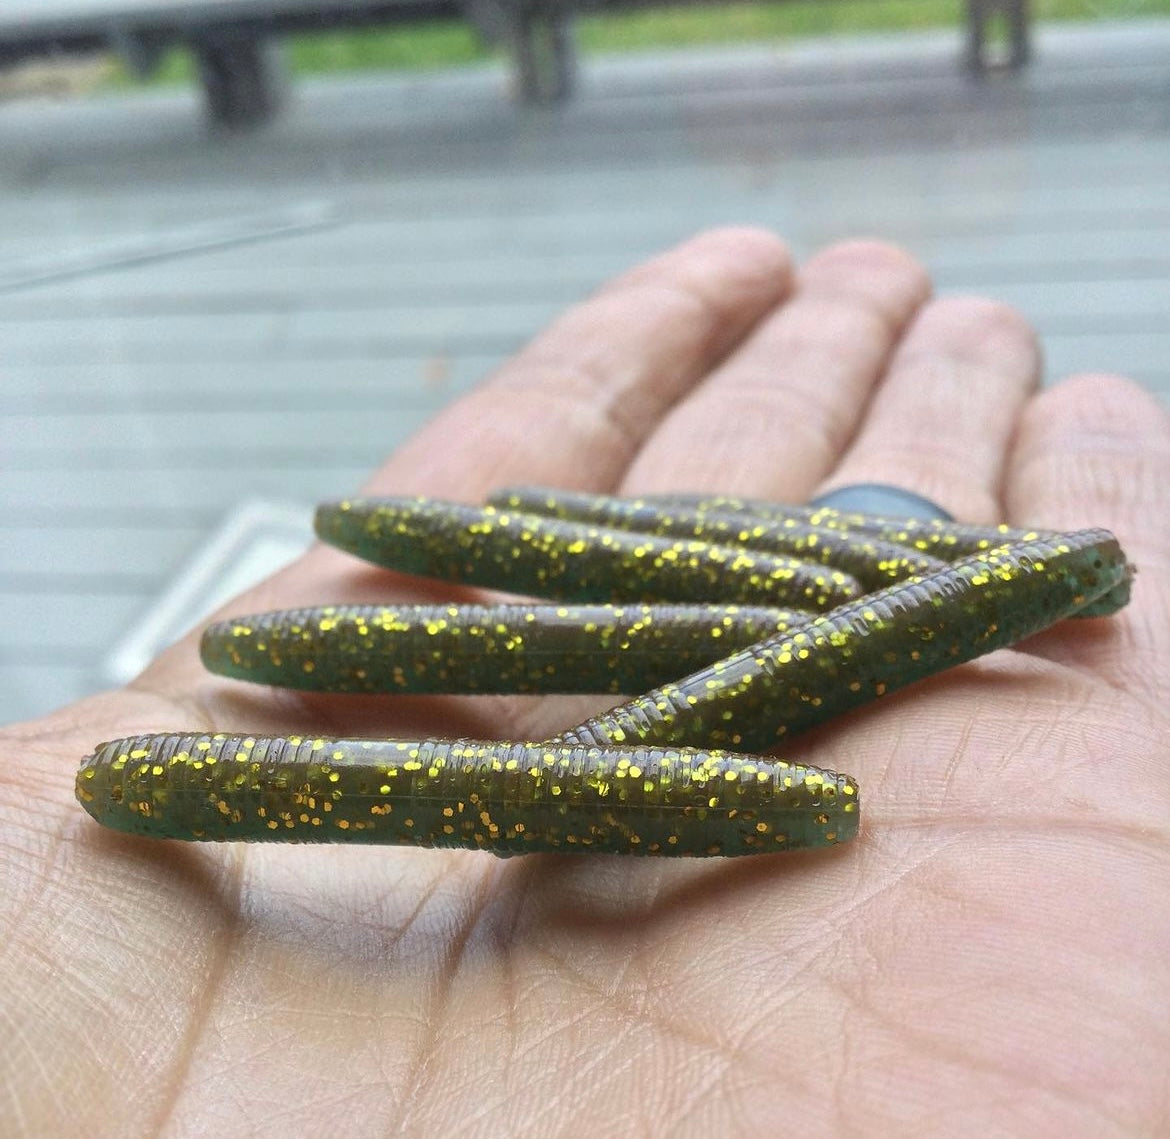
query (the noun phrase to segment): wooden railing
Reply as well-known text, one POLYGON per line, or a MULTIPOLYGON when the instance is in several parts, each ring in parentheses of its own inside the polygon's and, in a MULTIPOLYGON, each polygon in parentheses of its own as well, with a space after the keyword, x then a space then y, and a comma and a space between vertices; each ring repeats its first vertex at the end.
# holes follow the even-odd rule
MULTIPOLYGON (((468 20, 486 40, 506 46, 512 57, 518 98, 527 102, 552 102, 571 94, 576 58, 571 30, 575 14, 643 6, 656 0, 163 0, 0 0, 0 65, 39 56, 116 52, 139 76, 149 76, 167 47, 186 45, 195 56, 210 118, 218 125, 238 128, 266 122, 279 110, 285 80, 277 43, 284 36, 351 27, 397 24, 440 19, 468 20)), ((967 0, 966 41, 961 60, 973 71, 982 72, 993 66, 1022 67, 1030 55, 1027 0, 967 0), (1001 20, 1006 47, 993 45, 988 31, 1001 20)))

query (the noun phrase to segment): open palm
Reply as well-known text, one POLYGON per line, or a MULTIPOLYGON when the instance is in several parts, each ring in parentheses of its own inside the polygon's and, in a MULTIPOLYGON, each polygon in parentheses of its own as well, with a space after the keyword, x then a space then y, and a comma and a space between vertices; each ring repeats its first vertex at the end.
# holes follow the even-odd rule
MULTIPOLYGON (((0 1132, 6 1135, 770 1136, 1157 1135, 1170 1131, 1170 514, 1170 423, 1158 402, 1122 379, 1083 376, 1037 394, 1039 359, 1031 331, 1010 309, 977 299, 929 301, 927 277, 903 252, 871 243, 829 247, 794 273, 780 244, 761 232, 709 233, 626 275, 568 314, 473 394, 451 407, 388 462, 366 491, 477 500, 494 487, 528 481, 619 493, 716 490, 799 503, 829 486, 872 480, 897 483, 938 501, 965 521, 1113 528, 1140 569, 1133 603, 1119 618, 1068 622, 1037 639, 909 689, 789 744, 792 754, 861 779, 864 825, 854 844, 806 854, 693 862, 372 848, 197 846, 135 839, 100 830, 75 804, 76 763, 99 739, 174 729, 544 738, 598 708, 596 699, 322 697, 252 688, 203 675, 192 639, 169 651, 132 685, 5 731, 0 739, 0 1132)), ((289 605, 455 596, 320 548, 231 607, 234 613, 289 605)))

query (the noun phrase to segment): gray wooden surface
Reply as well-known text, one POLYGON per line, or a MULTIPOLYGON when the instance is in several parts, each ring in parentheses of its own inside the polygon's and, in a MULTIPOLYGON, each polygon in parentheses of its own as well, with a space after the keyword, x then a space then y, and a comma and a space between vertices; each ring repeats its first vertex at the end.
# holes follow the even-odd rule
POLYGON ((32 716, 102 684, 102 663, 238 502, 259 496, 297 507, 351 489, 386 451, 573 301, 613 273, 709 224, 746 221, 776 228, 802 253, 832 239, 871 233, 906 243, 934 270, 941 289, 988 292, 1020 306, 1041 329, 1052 374, 1097 367, 1123 371, 1170 395, 1170 23, 1040 30, 1036 65, 1025 74, 974 84, 956 73, 954 35, 587 61, 579 99, 564 108, 519 111, 501 98, 504 68, 304 83, 288 118, 264 135, 209 138, 198 128, 194 92, 139 92, 76 103, 0 104, 0 721, 32 716))

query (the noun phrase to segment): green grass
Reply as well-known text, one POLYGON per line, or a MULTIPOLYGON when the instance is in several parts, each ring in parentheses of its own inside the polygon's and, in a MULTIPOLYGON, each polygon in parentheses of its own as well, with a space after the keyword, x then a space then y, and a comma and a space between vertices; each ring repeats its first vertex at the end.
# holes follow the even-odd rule
MULTIPOLYGON (((924 29, 957 26, 964 17, 962 0, 791 0, 772 3, 742 3, 655 9, 582 17, 578 24, 578 43, 586 54, 740 42, 778 42, 801 37, 924 29)), ((423 70, 464 64, 488 58, 493 54, 465 23, 442 22, 295 37, 288 42, 292 68, 297 75, 368 70, 423 70)), ((1037 22, 1170 15, 1170 0, 1033 0, 1033 17, 1037 22)), ((167 54, 154 80, 165 84, 191 81, 195 69, 187 52, 177 49, 167 54)), ((129 82, 123 74, 117 82, 129 82)))
MULTIPOLYGON (((717 43, 776 41, 802 37, 956 27, 965 19, 966 5, 959 0, 795 0, 785 3, 742 3, 703 8, 654 9, 582 19, 578 36, 584 50, 611 51, 717 43)), ((1170 14, 1169 0, 1032 0, 1033 19, 1039 22, 1170 14)))

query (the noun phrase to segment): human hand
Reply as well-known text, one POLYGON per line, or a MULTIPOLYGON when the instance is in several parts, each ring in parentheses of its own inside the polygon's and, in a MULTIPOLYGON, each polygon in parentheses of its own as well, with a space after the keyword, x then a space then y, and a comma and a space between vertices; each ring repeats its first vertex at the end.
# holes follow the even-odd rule
MULTIPOLYGON (((1122 379, 1083 376, 1038 393, 1039 358, 1030 329, 1011 310, 980 300, 929 301, 925 274, 898 250, 862 243, 828 248, 794 274, 779 243, 763 234, 727 231, 703 236, 628 274, 576 309, 398 452, 364 490, 477 501, 496 486, 527 481, 625 493, 706 490, 800 502, 834 485, 883 480, 926 495, 965 521, 1114 529, 1139 569, 1132 605, 1115 619, 1078 621, 879 701, 789 745, 789 754, 861 779, 864 826, 856 842, 826 851, 704 863, 545 855, 502 861, 474 852, 355 847, 191 846, 130 838, 98 829, 73 800, 76 764, 99 740, 164 729, 543 738, 598 708, 596 699, 329 697, 252 688, 204 675, 190 637, 124 690, 97 696, 0 736, 0 921, 4 966, 0 1132, 17 1135, 459 1134, 493 1136, 948 1134, 1154 1135, 1170 1128, 1170 843, 1170 668, 1169 422, 1156 400, 1122 379)), ((231 613, 316 603, 473 596, 377 570, 321 547, 231 606, 231 613)))

